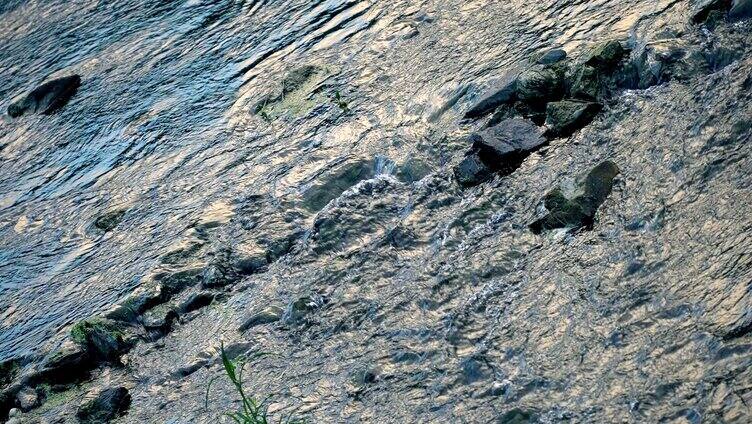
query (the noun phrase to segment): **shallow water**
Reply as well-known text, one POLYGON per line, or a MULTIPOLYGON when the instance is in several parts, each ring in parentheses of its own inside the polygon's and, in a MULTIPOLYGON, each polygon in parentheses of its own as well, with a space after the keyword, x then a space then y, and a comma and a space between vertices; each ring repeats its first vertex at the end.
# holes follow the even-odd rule
POLYGON ((748 417, 750 336, 735 333, 749 321, 750 235, 749 88, 743 85, 750 72, 747 22, 709 34, 690 26, 687 1, 363 1, 189 1, 151 2, 36 1, 0 6, 0 110, 47 78, 75 73, 83 76, 80 91, 62 111, 50 116, 3 117, 0 135, 0 360, 44 354, 61 341, 72 323, 104 311, 166 266, 162 257, 179 245, 190 245, 195 227, 208 232, 186 266, 205 264, 223 247, 237 249, 297 233, 293 244, 270 268, 231 287, 224 301, 193 314, 158 344, 142 343, 128 355, 128 372, 114 371, 114 380, 127 382, 135 401, 124 422, 211 422, 231 401, 218 384, 210 410, 203 410, 205 383, 220 370, 206 367, 180 380, 173 370, 215 349, 220 338, 279 355, 262 361, 247 383, 254 392, 278 394, 273 407, 323 421, 495 421, 513 409, 544 422, 648 422, 748 417), (538 52, 560 46, 576 58, 595 42, 617 37, 638 48, 668 28, 697 43, 731 43, 742 50, 741 59, 712 74, 621 95, 596 122, 571 139, 557 140, 527 160, 513 175, 466 191, 455 186, 451 170, 466 148, 462 136, 476 127, 458 120, 485 87, 538 52), (554 185, 568 187, 604 159, 616 161, 622 172, 592 231, 534 236, 526 227, 539 215, 541 198, 554 185), (302 323, 290 320, 242 333, 235 330, 250 314, 271 303, 285 307, 304 294, 317 304, 302 323), (322 68, 300 97, 290 96, 268 107, 268 117, 253 112, 292 69, 308 64, 322 68), (96 216, 120 207, 128 210, 115 230, 104 233, 93 226, 96 216), (364 176, 336 186, 322 184, 354 163, 363 163, 364 176), (321 201, 311 202, 307 194, 320 188, 321 201), (362 369, 377 377, 362 383, 362 369))

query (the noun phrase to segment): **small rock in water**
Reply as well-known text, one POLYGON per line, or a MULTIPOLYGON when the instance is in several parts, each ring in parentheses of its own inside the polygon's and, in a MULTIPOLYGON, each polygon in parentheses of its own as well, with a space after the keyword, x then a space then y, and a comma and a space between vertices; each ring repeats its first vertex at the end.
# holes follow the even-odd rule
POLYGON ((303 204, 305 208, 312 212, 319 211, 332 200, 338 197, 349 188, 361 181, 371 178, 375 175, 375 165, 372 161, 360 160, 355 162, 345 164, 321 176, 317 182, 303 193, 303 204))
POLYGON ((598 103, 568 100, 563 101, 548 103, 546 113, 546 122, 547 130, 546 135, 550 137, 568 137, 578 130, 589 124, 601 110, 603 106, 598 103))
POLYGON ((517 83, 517 97, 524 102, 535 105, 543 105, 550 101, 555 101, 561 99, 564 93, 564 76, 562 71, 553 66, 539 65, 535 65, 520 74, 517 83))
POLYGON ((64 383, 81 380, 96 364, 92 361, 88 350, 81 345, 72 341, 68 340, 56 351, 52 353, 39 372, 36 379, 49 382, 64 383))
POLYGON ((488 180, 492 177, 492 170, 483 163, 477 153, 478 152, 472 152, 459 163, 455 169, 455 177, 460 185, 464 187, 469 187, 476 186, 488 180))
POLYGON ((319 67, 312 65, 304 65, 290 71, 283 80, 283 94, 287 95, 297 90, 301 87, 313 76, 321 70, 319 67))
POLYGON ((541 57, 536 60, 536 63, 542 65, 548 65, 557 63, 562 61, 567 58, 567 53, 562 49, 553 49, 544 53, 541 57))
POLYGON ((124 415, 126 411, 130 408, 131 401, 131 397, 128 391, 125 387, 119 387, 115 388, 108 388, 98 393, 96 397, 81 404, 78 409, 76 416, 83 424, 98 424, 107 423, 120 416, 124 415))
POLYGON ((8 106, 8 115, 14 118, 20 117, 27 112, 38 113, 46 115, 51 114, 65 106, 76 93, 81 83, 81 78, 77 75, 72 75, 47 82, 34 89, 23 99, 8 106))
POLYGON ((267 324, 279 321, 282 317, 284 310, 278 306, 270 306, 255 314, 254 314, 249 318, 239 327, 238 331, 242 332, 256 326, 267 324))
POLYGON ((118 209, 116 210, 110 211, 96 218, 94 225, 99 229, 106 232, 113 230, 121 221, 126 211, 122 209, 118 209))
POLYGON ((494 111, 498 107, 504 104, 513 103, 517 98, 517 75, 510 74, 504 77, 491 88, 488 93, 484 94, 481 100, 473 106, 464 114, 464 119, 476 119, 494 111))
POLYGON ((550 212, 546 216, 530 225, 531 230, 537 234, 559 228, 575 228, 588 227, 593 223, 597 210, 611 192, 614 180, 619 171, 618 167, 611 161, 607 161, 600 164, 590 171, 581 188, 582 194, 572 199, 567 199, 559 188, 555 189, 545 196, 545 207, 550 212))
POLYGON ((125 326, 120 322, 99 318, 94 318, 79 322, 72 327, 71 332, 72 339, 81 346, 87 349, 90 355, 105 361, 117 362, 122 354, 130 347, 125 338, 125 326))
POLYGON ((41 400, 39 395, 35 389, 31 387, 25 387, 16 396, 18 404, 22 411, 27 412, 41 404, 41 400))
POLYGON ((737 21, 747 19, 752 17, 752 0, 734 0, 731 8, 729 12, 729 17, 731 21, 737 21))
POLYGON ((529 120, 518 118, 504 120, 495 126, 474 134, 470 137, 473 143, 472 149, 477 152, 482 162, 491 169, 503 175, 507 175, 515 171, 529 155, 544 145, 546 141, 540 128, 529 120))

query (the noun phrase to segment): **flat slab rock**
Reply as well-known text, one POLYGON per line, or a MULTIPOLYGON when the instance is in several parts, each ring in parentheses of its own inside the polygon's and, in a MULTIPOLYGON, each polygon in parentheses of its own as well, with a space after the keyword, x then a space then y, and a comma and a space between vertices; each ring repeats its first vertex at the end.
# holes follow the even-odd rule
POLYGON ((37 113, 47 115, 55 112, 65 106, 76 93, 81 83, 81 78, 77 74, 65 77, 55 79, 42 84, 33 90, 21 100, 12 104, 8 108, 8 115, 14 118, 19 117, 28 112, 37 113))
POLYGON ((542 129, 529 120, 518 118, 513 118, 502 121, 497 125, 477 133, 471 136, 473 150, 477 151, 480 158, 488 167, 497 172, 507 175, 517 169, 525 158, 545 144, 546 140, 543 135, 542 129))

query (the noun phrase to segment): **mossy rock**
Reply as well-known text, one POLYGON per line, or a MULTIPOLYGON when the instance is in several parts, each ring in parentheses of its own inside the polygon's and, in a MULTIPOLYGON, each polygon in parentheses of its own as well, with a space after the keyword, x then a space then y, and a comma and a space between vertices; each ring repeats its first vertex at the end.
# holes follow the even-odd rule
POLYGON ((585 65, 589 66, 601 71, 606 71, 614 69, 624 58, 628 52, 618 40, 611 40, 596 46, 591 52, 585 62, 585 65))
POLYGON ((126 209, 118 209, 107 212, 96 218, 94 222, 94 226, 102 231, 107 232, 115 229, 122 220, 126 212, 126 209))
POLYGON ((547 194, 544 199, 544 204, 549 213, 544 217, 530 225, 531 230, 537 234, 559 228, 575 228, 590 227, 593 223, 597 210, 611 193, 614 179, 619 172, 618 168, 612 161, 605 161, 591 170, 581 185, 581 194, 571 199, 567 198, 558 187, 547 194))
POLYGON ((102 360, 117 362, 120 356, 130 348, 130 344, 126 339, 126 326, 118 322, 101 318, 93 318, 76 323, 71 329, 70 333, 72 340, 81 346, 86 348, 91 355, 102 360))
POLYGON ((16 359, 11 359, 1 362, 0 363, 0 388, 8 385, 14 380, 18 373, 20 369, 20 362, 16 359))
POLYGON ((116 418, 125 414, 130 407, 131 403, 131 397, 127 389, 123 387, 109 388, 102 391, 94 398, 81 404, 76 414, 76 416, 82 424, 97 424, 108 423, 116 418))
POLYGON ((561 99, 564 93, 564 69, 555 65, 535 65, 521 73, 517 81, 517 98, 522 101, 534 105, 544 105, 548 102, 561 99))

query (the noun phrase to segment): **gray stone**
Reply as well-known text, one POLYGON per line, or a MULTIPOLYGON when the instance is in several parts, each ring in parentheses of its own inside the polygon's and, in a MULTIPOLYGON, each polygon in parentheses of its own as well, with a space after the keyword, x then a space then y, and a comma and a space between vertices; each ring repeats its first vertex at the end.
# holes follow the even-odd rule
POLYGON ((517 99, 517 76, 513 74, 509 74, 504 77, 489 90, 485 94, 481 96, 481 100, 471 107, 464 115, 464 119, 476 119, 492 112, 501 105, 512 103, 517 99))
POLYGON ((459 184, 464 187, 470 187, 478 185, 489 180, 492 176, 492 170, 482 162, 477 152, 470 152, 457 166, 454 171, 455 177, 459 184))
POLYGON ((16 398, 19 406, 22 411, 27 412, 41 404, 41 399, 39 395, 35 389, 31 387, 26 387, 17 394, 16 398))
POLYGON ((548 65, 558 63, 566 59, 568 54, 562 49, 553 49, 546 52, 539 57, 536 61, 537 64, 548 65))
POLYGON ((131 401, 131 397, 128 390, 124 387, 119 387, 115 388, 107 388, 96 395, 93 399, 83 402, 79 407, 76 416, 82 424, 98 424, 107 423, 119 416, 123 416, 130 407, 131 401))
POLYGON ((474 134, 470 138, 473 150, 478 152, 478 156, 486 166, 502 175, 507 175, 515 171, 528 156, 546 143, 540 128, 532 122, 525 119, 516 118, 504 120, 495 126, 474 134))
POLYGON ((275 306, 269 306, 261 311, 252 315, 239 327, 238 331, 243 332, 253 327, 279 321, 282 317, 284 311, 281 307, 275 306))
POLYGON ((600 111, 603 106, 597 103, 568 100, 560 101, 547 104, 546 122, 547 130, 546 135, 550 137, 567 137, 590 123, 600 111))
POLYGON ((521 73, 517 81, 517 95, 518 99, 530 104, 538 105, 553 101, 558 100, 563 96, 564 90, 564 75, 562 70, 553 66, 541 65, 535 65, 521 73))

